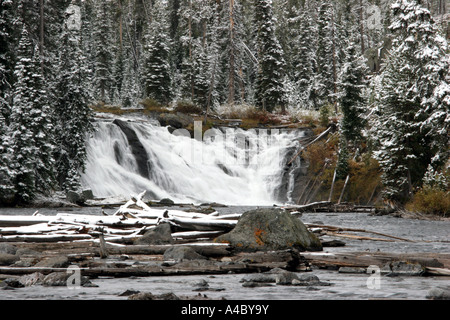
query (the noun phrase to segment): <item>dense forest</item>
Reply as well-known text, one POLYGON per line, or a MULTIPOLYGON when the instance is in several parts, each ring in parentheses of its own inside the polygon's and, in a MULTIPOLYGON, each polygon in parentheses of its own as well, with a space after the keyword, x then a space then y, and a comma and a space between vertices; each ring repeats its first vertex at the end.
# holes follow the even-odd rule
POLYGON ((443 0, 197 0, 0 0, 0 203, 29 203, 39 194, 60 190, 75 190, 80 187, 80 177, 86 156, 84 137, 93 129, 91 106, 106 105, 133 108, 144 102, 172 106, 180 102, 192 104, 203 110, 221 110, 229 106, 237 108, 252 106, 265 112, 295 115, 304 110, 318 111, 336 116, 339 120, 339 136, 335 175, 341 179, 348 175, 350 160, 368 152, 381 168, 384 199, 396 204, 406 204, 414 194, 437 199, 448 198, 448 154, 450 87, 448 39, 450 35, 447 1, 443 0))

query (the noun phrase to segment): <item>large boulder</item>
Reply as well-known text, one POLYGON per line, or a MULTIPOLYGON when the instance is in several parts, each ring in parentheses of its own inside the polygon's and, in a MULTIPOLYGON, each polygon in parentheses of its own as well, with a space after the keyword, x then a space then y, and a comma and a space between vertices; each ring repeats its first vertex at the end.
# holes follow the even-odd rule
MULTIPOLYGON (((125 121, 118 119, 113 120, 113 124, 117 125, 125 135, 129 144, 132 153, 136 161, 138 172, 141 176, 148 179, 150 176, 151 169, 149 166, 149 156, 146 150, 134 129, 125 121)), ((120 160, 122 156, 117 148, 115 148, 115 154, 116 160, 120 160)))
POLYGON ((295 248, 301 251, 322 251, 322 246, 320 240, 312 233, 308 231, 305 225, 297 218, 285 211, 280 209, 270 208, 268 209, 258 209, 246 212, 242 215, 234 229, 229 233, 219 236, 215 241, 221 243, 229 243, 236 251, 261 251, 282 250, 290 248, 295 248))

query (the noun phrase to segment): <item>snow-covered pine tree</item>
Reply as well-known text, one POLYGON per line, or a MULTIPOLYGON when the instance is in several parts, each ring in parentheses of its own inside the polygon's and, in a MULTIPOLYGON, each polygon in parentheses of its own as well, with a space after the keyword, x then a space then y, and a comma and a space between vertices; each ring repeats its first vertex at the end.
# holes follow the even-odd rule
POLYGON ((169 60, 170 56, 169 47, 170 40, 168 32, 168 17, 166 4, 161 1, 156 3, 153 9, 153 15, 152 22, 149 27, 146 42, 146 47, 144 72, 145 90, 146 96, 152 98, 161 103, 166 104, 170 102, 172 94, 171 91, 171 74, 169 60))
MULTIPOLYGON (((225 99, 221 99, 221 95, 218 88, 224 89, 225 81, 218 81, 223 79, 221 71, 222 69, 220 64, 222 52, 222 44, 220 40, 221 36, 221 26, 220 22, 222 18, 220 7, 220 3, 213 4, 208 1, 209 5, 203 10, 203 19, 205 20, 204 29, 204 42, 202 36, 202 43, 203 51, 205 55, 204 58, 207 59, 207 69, 204 69, 204 78, 205 88, 207 93, 206 98, 206 103, 201 106, 206 105, 207 108, 213 108, 225 99)), ((222 97, 226 96, 222 91, 222 97)))
POLYGON ((52 152, 52 128, 50 110, 42 76, 37 52, 34 48, 27 31, 24 26, 17 51, 17 62, 15 68, 15 75, 17 80, 13 88, 13 103, 9 121, 8 136, 11 151, 10 164, 11 172, 16 172, 12 179, 15 191, 15 203, 26 203, 32 201, 37 193, 48 191, 52 184, 52 169, 54 164, 51 156, 52 152))
POLYGON ((342 118, 340 122, 340 131, 348 142, 358 143, 362 136, 362 130, 366 123, 364 116, 366 105, 365 92, 364 92, 367 85, 366 77, 368 73, 368 69, 365 59, 357 54, 356 48, 351 44, 347 49, 347 60, 343 67, 340 77, 338 102, 339 102, 342 114, 342 118))
POLYGON ((12 45, 13 47, 14 31, 13 25, 14 18, 13 13, 14 9, 12 1, 8 0, 0 0, 0 94, 0 116, 3 115, 6 124, 8 123, 6 118, 8 117, 10 110, 10 105, 11 95, 10 97, 11 86, 13 81, 14 60, 15 62, 12 45))
POLYGON ((226 2, 220 3, 202 0, 186 0, 180 2, 178 25, 179 43, 174 42, 174 50, 178 46, 181 50, 181 54, 177 54, 182 57, 180 65, 181 73, 176 70, 174 79, 180 82, 176 91, 179 91, 178 98, 185 99, 194 103, 205 109, 211 90, 211 102, 219 100, 219 91, 223 102, 227 85, 224 77, 222 77, 225 72, 221 67, 221 59, 227 56, 222 46, 223 41, 222 32, 220 21, 222 21, 222 6, 226 2), (211 89, 211 80, 214 73, 216 81, 211 89))
MULTIPOLYGON (((89 92, 89 94, 92 98, 93 101, 96 96, 96 86, 94 74, 96 61, 95 55, 96 57, 94 30, 94 25, 96 20, 95 13, 95 9, 93 1, 81 1, 79 4, 81 9, 80 11, 82 20, 81 26, 81 30, 80 34, 81 38, 80 43, 82 52, 86 59, 86 64, 87 68, 91 71, 88 78, 87 76, 84 81, 89 92)), ((58 38, 58 42, 61 40, 58 38)), ((61 36, 59 33, 59 37, 61 36)))
POLYGON ((11 163, 11 153, 9 143, 6 120, 4 116, 0 112, 0 205, 4 203, 9 203, 12 199, 14 195, 14 186, 11 180, 11 177, 15 176, 15 172, 12 172, 11 163))
POLYGON ((272 9, 272 0, 254 0, 255 10, 255 17, 256 39, 258 62, 258 71, 255 86, 255 97, 257 106, 271 112, 278 106, 285 106, 285 96, 283 80, 284 80, 285 64, 282 49, 276 37, 274 19, 272 9))
POLYGON ((317 73, 318 81, 319 85, 316 90, 319 98, 322 103, 331 102, 335 99, 333 99, 335 84, 335 77, 334 68, 336 64, 334 48, 334 39, 333 35, 334 29, 334 19, 333 21, 334 9, 332 3, 325 2, 320 5, 318 10, 317 21, 317 49, 316 53, 317 73))
POLYGON ((244 99, 244 80, 242 75, 244 50, 241 43, 244 33, 242 19, 243 19, 240 1, 236 0, 228 0, 222 2, 218 5, 219 15, 219 24, 216 29, 219 34, 219 38, 221 49, 221 63, 222 77, 224 82, 223 89, 224 102, 233 105, 237 101, 244 99))
POLYGON ((121 47, 119 47, 115 58, 113 72, 114 88, 113 103, 116 104, 120 104, 122 99, 123 93, 123 89, 125 70, 125 58, 124 49, 121 47))
POLYGON ((402 202, 408 198, 412 190, 411 179, 411 169, 414 162, 420 161, 417 157, 414 149, 415 145, 425 144, 419 134, 418 125, 413 120, 418 107, 408 96, 410 85, 409 80, 413 76, 404 70, 408 61, 403 61, 397 52, 393 51, 386 65, 377 88, 378 101, 376 103, 376 107, 371 119, 371 136, 376 148, 374 156, 379 162, 382 169, 382 180, 384 187, 384 195, 386 199, 402 202))
POLYGON ((94 128, 91 121, 92 112, 88 105, 89 101, 89 94, 84 80, 88 71, 86 67, 86 62, 80 47, 80 30, 68 30, 64 26, 60 41, 60 46, 61 50, 58 59, 56 84, 54 90, 54 98, 55 102, 54 109, 55 133, 56 146, 55 153, 57 177, 58 182, 62 190, 77 190, 80 186, 80 174, 84 171, 87 154, 85 143, 86 137, 94 128))
POLYGON ((448 64, 444 63, 446 59, 444 48, 445 41, 439 35, 429 11, 423 7, 422 2, 417 0, 398 0, 392 5, 393 13, 393 22, 390 28, 394 37, 391 52, 384 70, 381 75, 381 84, 377 89, 378 100, 375 112, 377 116, 372 121, 373 137, 378 146, 378 150, 374 153, 383 171, 382 178, 385 189, 385 198, 403 203, 410 197, 413 187, 421 184, 423 176, 436 153, 435 149, 431 147, 435 141, 433 131, 424 125, 432 113, 430 105, 436 105, 435 95, 440 85, 446 82, 445 77, 448 70, 448 64))
POLYGON ((350 158, 349 153, 349 147, 346 139, 343 135, 340 139, 339 146, 338 158, 336 166, 336 179, 345 179, 349 173, 350 170, 349 163, 350 158))
POLYGON ((194 10, 198 0, 181 0, 178 13, 179 15, 178 25, 180 45, 180 54, 181 62, 180 60, 181 77, 181 96, 193 102, 194 100, 194 83, 193 60, 193 54, 194 32, 195 22, 199 20, 198 15, 199 11, 194 10))
POLYGON ((423 179, 423 187, 430 189, 432 189, 444 191, 448 191, 449 185, 449 181, 448 181, 446 176, 441 172, 436 171, 431 164, 428 167, 423 179))
MULTIPOLYGON (((138 100, 142 98, 141 89, 139 82, 139 76, 135 73, 133 65, 133 59, 128 59, 124 61, 124 70, 123 81, 120 94, 120 102, 123 108, 127 108, 131 107, 137 104, 138 100)), ((132 56, 132 54, 127 54, 128 57, 132 56)))
POLYGON ((114 82, 112 66, 114 65, 114 50, 113 35, 111 23, 111 1, 94 1, 94 9, 95 17, 93 27, 93 31, 95 59, 95 64, 94 83, 96 90, 94 97, 104 102, 108 101, 113 95, 114 82))
POLYGON ((32 65, 34 69, 32 76, 32 87, 36 92, 33 101, 33 107, 30 125, 30 129, 33 133, 34 145, 36 149, 36 154, 34 162, 34 167, 36 179, 35 182, 36 190, 40 193, 48 195, 55 187, 55 177, 53 151, 55 147, 54 142, 54 125, 52 121, 52 108, 50 104, 50 99, 47 87, 48 83, 43 77, 41 68, 42 64, 40 58, 40 53, 36 47, 34 51, 34 55, 32 59, 32 65))
MULTIPOLYGON (((399 48, 413 61, 415 66, 413 71, 417 79, 411 90, 416 93, 418 102, 421 106, 415 116, 417 120, 421 122, 421 132, 425 134, 427 139, 431 157, 431 164, 434 170, 439 171, 445 166, 450 154, 449 144, 450 120, 450 56, 448 43, 442 35, 441 31, 423 2, 418 0, 415 5, 413 0, 408 6, 404 4, 406 12, 401 16, 400 21, 392 28, 398 32, 404 33, 402 28, 407 27, 410 31, 399 48), (416 16, 411 19, 413 9, 416 16)), ((401 6, 397 5, 393 10, 402 10, 401 6)))
POLYGON ((302 9, 301 8, 296 19, 298 20, 297 36, 293 40, 292 45, 294 49, 293 51, 292 64, 295 69, 293 73, 299 98, 300 108, 308 109, 312 107, 318 109, 317 95, 314 89, 315 80, 317 77, 316 71, 315 42, 316 26, 314 20, 313 20, 309 2, 307 1, 302 9))
MULTIPOLYGON (((431 166, 436 170, 446 169, 445 167, 450 155, 449 143, 450 121, 450 77, 441 81, 441 82, 435 89, 433 95, 427 103, 427 107, 423 109, 426 114, 426 120, 422 122, 422 127, 426 132, 431 141, 430 142, 430 148, 432 152, 431 166)), ((450 65, 450 60, 448 57, 446 65, 450 65)))
POLYGON ((292 70, 298 66, 290 59, 294 56, 294 48, 295 42, 291 41, 298 36, 298 33, 303 31, 299 27, 299 14, 306 1, 286 0, 282 1, 273 1, 273 12, 275 20, 275 26, 276 36, 282 48, 284 54, 284 58, 286 62, 286 70, 292 70))
POLYGON ((201 44, 199 39, 195 39, 193 46, 193 63, 192 68, 194 76, 193 78, 194 84, 194 103, 206 110, 206 108, 210 86, 210 80, 209 65, 210 61, 209 61, 206 49, 201 44))

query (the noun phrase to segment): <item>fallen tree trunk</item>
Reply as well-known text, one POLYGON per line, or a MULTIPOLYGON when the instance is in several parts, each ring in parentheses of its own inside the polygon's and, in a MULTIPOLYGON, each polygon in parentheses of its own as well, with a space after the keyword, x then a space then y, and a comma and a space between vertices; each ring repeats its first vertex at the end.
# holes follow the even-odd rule
POLYGON ((92 239, 91 235, 79 234, 66 234, 68 235, 60 234, 56 234, 54 235, 18 235, 6 236, 0 237, 0 242, 49 242, 72 241, 77 241, 81 240, 92 239))
MULTIPOLYGON (((336 233, 337 232, 344 231, 348 231, 366 233, 370 233, 398 240, 410 242, 415 242, 412 240, 408 239, 390 235, 374 231, 371 231, 363 229, 354 228, 340 227, 332 226, 317 224, 311 224, 305 223, 306 226, 314 228, 318 228, 323 229, 327 231, 336 233)), ((333 235, 337 235, 339 234, 335 234, 333 235)))
POLYGON ((430 275, 441 276, 450 276, 450 269, 441 268, 431 267, 426 267, 426 273, 430 275))
MULTIPOLYGON (((141 267, 118 268, 116 267, 92 268, 80 268, 81 276, 88 276, 92 278, 101 277, 115 277, 119 278, 128 277, 172 276, 187 275, 219 274, 238 273, 248 273, 268 271, 271 268, 260 266, 252 266, 251 264, 239 263, 220 264, 210 263, 211 264, 195 265, 187 265, 187 264, 168 267, 153 266, 141 267)), ((0 267, 0 274, 15 275, 24 275, 38 272, 45 275, 54 272, 67 272, 67 268, 48 268, 30 267, 26 268, 12 267, 0 267)))
POLYGON ((229 231, 233 229, 237 223, 238 220, 232 220, 212 218, 208 219, 207 218, 191 219, 173 216, 168 219, 162 220, 168 222, 172 225, 181 229, 200 231, 216 231, 220 230, 229 231))
POLYGON ((396 241, 391 239, 377 238, 371 237, 359 236, 355 235, 338 233, 329 231, 325 231, 325 234, 328 235, 339 237, 352 239, 359 240, 364 240, 381 241, 390 242, 394 242, 396 241))
POLYGON ((301 254, 313 265, 323 268, 336 267, 334 268, 345 267, 361 267, 366 268, 372 265, 375 265, 381 268, 386 264, 395 261, 407 261, 411 263, 417 263, 427 268, 437 268, 450 269, 450 254, 446 253, 405 253, 357 252, 327 253, 317 252, 313 253, 305 252, 301 254))
POLYGON ((28 226, 43 223, 47 223, 52 219, 55 217, 37 216, 23 216, 5 215, 1 215, 0 218, 0 227, 13 227, 28 226))
POLYGON ((305 149, 310 145, 321 139, 324 136, 328 134, 328 132, 333 128, 331 127, 330 127, 318 135, 317 136, 315 139, 303 146, 301 146, 299 151, 288 161, 287 166, 290 166, 301 153, 301 152, 305 149))
POLYGON ((292 212, 293 215, 295 215, 305 211, 318 209, 319 208, 326 207, 332 205, 332 202, 328 201, 320 201, 322 202, 317 202, 311 203, 304 205, 299 205, 282 207, 283 209, 290 210, 295 210, 298 212, 292 212))
MULTIPOLYGON (((175 245, 137 245, 117 246, 113 246, 107 245, 107 250, 110 255, 119 255, 123 254, 132 255, 163 255, 166 250, 174 246, 175 245)), ((206 257, 220 257, 227 256, 231 255, 229 246, 224 244, 203 244, 205 243, 194 244, 183 244, 180 246, 189 246, 198 253, 206 257)))

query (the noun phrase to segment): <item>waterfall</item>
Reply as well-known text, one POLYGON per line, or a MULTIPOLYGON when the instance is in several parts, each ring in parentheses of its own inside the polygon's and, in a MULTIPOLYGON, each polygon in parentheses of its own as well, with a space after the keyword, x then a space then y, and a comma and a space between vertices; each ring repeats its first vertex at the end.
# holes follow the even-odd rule
POLYGON ((154 200, 169 198, 177 202, 199 203, 206 202, 214 202, 232 205, 268 205, 289 202, 295 180, 293 172, 300 166, 300 157, 291 168, 286 168, 286 163, 299 146, 298 139, 305 133, 298 130, 287 131, 273 130, 212 129, 207 131, 199 138, 196 133, 193 139, 187 130, 180 130, 170 133, 168 128, 147 122, 127 121, 97 121, 97 130, 87 141, 88 158, 85 171, 82 177, 82 185, 91 189, 96 197, 108 197, 119 196, 128 198, 130 194, 139 193, 146 189, 148 198, 154 200))

